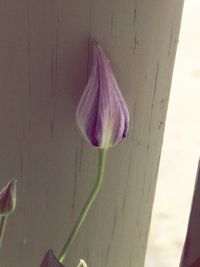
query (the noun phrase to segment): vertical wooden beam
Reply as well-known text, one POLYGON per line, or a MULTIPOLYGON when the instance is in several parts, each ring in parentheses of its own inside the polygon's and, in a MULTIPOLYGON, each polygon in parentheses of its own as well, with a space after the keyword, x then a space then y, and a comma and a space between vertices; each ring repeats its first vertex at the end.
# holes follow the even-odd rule
POLYGON ((122 92, 128 103, 130 114, 130 130, 128 139, 109 152, 104 184, 96 202, 75 242, 71 249, 65 265, 73 267, 83 257, 89 266, 100 267, 139 267, 143 266, 160 155, 172 74, 181 18, 183 0, 141 0, 87 0, 83 1, 61 0, 45 0, 41 1, 23 0, 4 1, 0 0, 0 165, 0 185, 2 186, 12 177, 18 178, 18 191, 17 210, 9 220, 3 248, 0 252, 0 265, 4 267, 17 267, 38 266, 48 248, 52 248, 57 255, 63 244, 65 236, 70 230, 94 182, 98 153, 81 139, 76 128, 75 119, 76 106, 86 83, 88 68, 89 42, 93 37, 100 42, 111 62, 122 92))

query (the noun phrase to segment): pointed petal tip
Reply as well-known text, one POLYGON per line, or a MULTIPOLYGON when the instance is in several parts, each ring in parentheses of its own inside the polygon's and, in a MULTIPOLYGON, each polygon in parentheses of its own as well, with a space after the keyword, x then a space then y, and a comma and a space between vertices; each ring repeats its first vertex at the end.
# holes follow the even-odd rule
POLYGON ((99 42, 94 39, 92 42, 94 54, 93 55, 94 57, 98 55, 101 59, 102 60, 105 62, 106 60, 106 62, 110 62, 110 61, 107 57, 102 47, 99 42))
POLYGON ((12 179, 11 179, 8 183, 6 187, 9 187, 16 186, 16 185, 18 181, 18 180, 14 178, 12 179))
POLYGON ((93 46, 97 47, 98 45, 99 47, 99 43, 96 39, 92 39, 92 42, 93 46))

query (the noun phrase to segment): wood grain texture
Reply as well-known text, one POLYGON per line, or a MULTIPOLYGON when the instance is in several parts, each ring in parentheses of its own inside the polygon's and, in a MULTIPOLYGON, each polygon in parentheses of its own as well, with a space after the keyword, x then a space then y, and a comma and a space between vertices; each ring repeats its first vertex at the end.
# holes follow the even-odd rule
POLYGON ((13 177, 18 178, 18 189, 17 210, 9 219, 3 248, 0 252, 0 267, 38 267, 47 249, 52 248, 56 254, 60 251, 66 235, 70 230, 94 182, 97 162, 97 151, 92 148, 80 137, 75 125, 75 110, 88 76, 90 57, 90 41, 93 37, 100 42, 110 59, 119 84, 130 110, 130 132, 126 141, 109 151, 104 184, 96 202, 71 249, 66 262, 66 266, 74 267, 80 258, 84 258, 90 267, 143 267, 157 175, 175 54, 178 40, 183 0, 141 0, 83 0, 45 0, 41 1, 23 0, 0 0, 0 172, 0 187, 13 177))

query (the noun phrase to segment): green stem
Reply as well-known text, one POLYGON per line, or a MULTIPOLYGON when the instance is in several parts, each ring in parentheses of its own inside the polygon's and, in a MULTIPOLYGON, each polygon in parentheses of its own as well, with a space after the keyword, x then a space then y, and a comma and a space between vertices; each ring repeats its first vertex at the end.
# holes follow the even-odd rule
POLYGON ((99 149, 98 169, 97 172, 96 181, 94 186, 87 200, 84 205, 78 218, 74 226, 73 227, 71 232, 62 249, 58 258, 58 259, 62 264, 64 260, 72 243, 76 236, 83 222, 87 215, 87 214, 91 207, 101 187, 102 182, 104 173, 105 164, 106 154, 107 150, 101 149, 99 149))
POLYGON ((2 243, 5 230, 5 228, 7 220, 7 216, 1 216, 0 221, 0 249, 2 247, 2 243))

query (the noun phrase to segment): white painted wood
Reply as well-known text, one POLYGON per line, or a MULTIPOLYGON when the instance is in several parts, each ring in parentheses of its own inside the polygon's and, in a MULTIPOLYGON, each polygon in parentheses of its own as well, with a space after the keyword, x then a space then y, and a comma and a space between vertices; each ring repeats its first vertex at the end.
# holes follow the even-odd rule
POLYGON ((86 83, 88 68, 89 41, 94 38, 100 42, 109 57, 121 89, 128 103, 130 114, 130 132, 127 140, 109 151, 104 184, 96 202, 69 253, 66 266, 75 267, 80 258, 86 259, 89 267, 143 267, 156 181, 175 53, 177 44, 183 1, 179 0, 114 0, 84 0, 57 0, 32 1, 28 0, 0 0, 0 165, 0 184, 1 188, 12 177, 18 177, 18 195, 16 212, 9 218, 3 248, 0 252, 0 267, 38 267, 47 249, 51 248, 58 254, 64 242, 64 238, 71 228, 94 182, 97 162, 97 152, 80 138, 75 122, 75 112, 77 104, 86 83))

